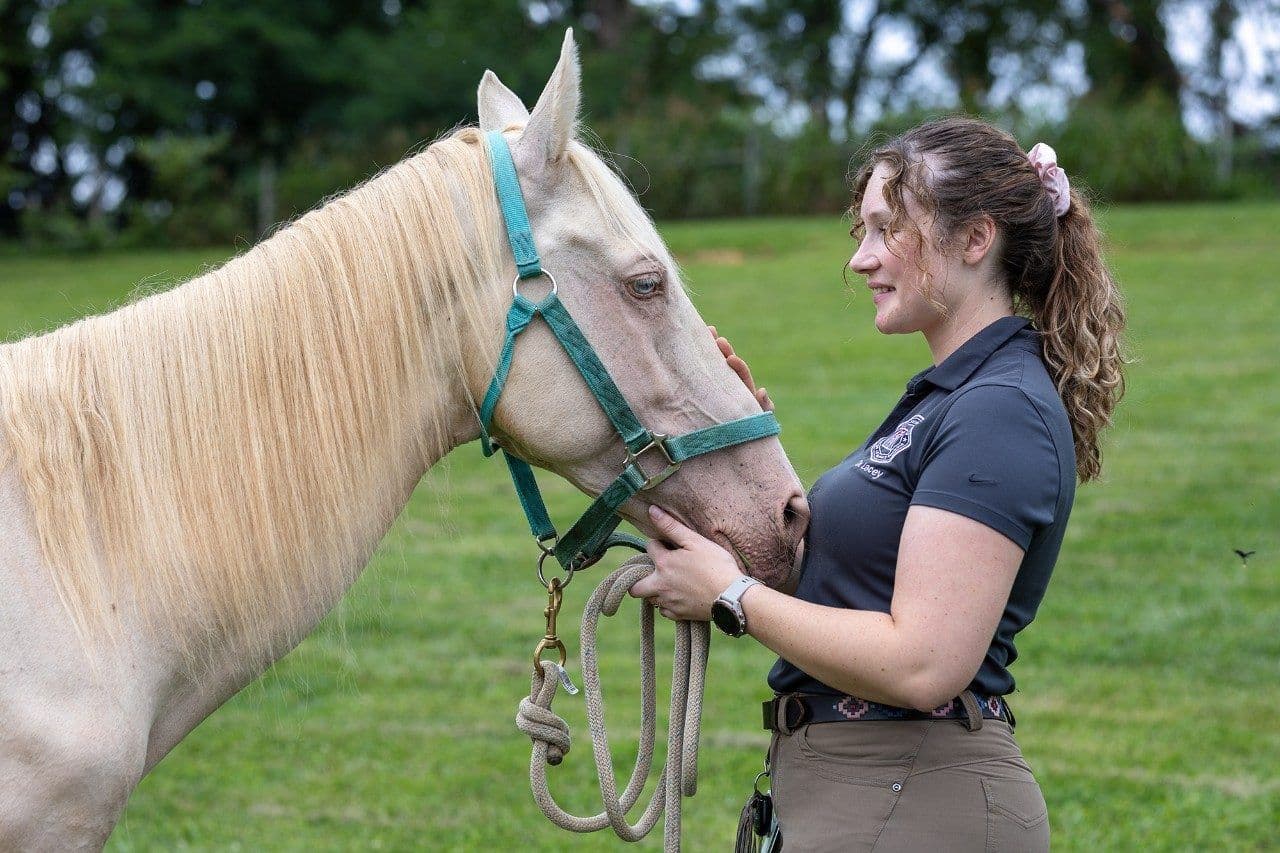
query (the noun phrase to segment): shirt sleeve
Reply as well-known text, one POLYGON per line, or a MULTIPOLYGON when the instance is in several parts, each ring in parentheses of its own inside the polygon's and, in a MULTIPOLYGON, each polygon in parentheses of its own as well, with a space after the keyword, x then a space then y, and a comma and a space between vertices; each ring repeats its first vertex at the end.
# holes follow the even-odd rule
POLYGON ((1062 478, 1058 455, 1049 430, 1032 400, 1016 386, 978 385, 957 395, 924 452, 920 474, 911 503, 955 512, 993 528, 1026 550, 1035 532, 1053 523, 1062 478))

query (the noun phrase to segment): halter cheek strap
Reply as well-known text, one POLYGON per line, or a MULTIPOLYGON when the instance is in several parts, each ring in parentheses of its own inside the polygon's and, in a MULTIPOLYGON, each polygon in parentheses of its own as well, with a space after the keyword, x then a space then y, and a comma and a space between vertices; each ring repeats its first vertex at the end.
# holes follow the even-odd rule
POLYGON ((494 413, 510 371, 516 338, 539 315, 547 323, 622 439, 628 451, 621 473, 561 538, 557 536, 529 463, 502 449, 531 532, 546 555, 551 555, 570 573, 592 564, 611 546, 622 545, 644 550, 642 539, 614 532, 621 520, 617 510, 637 492, 653 487, 675 472, 686 459, 780 433, 780 427, 773 414, 768 412, 710 426, 674 438, 651 432, 641 424, 595 352, 558 297, 554 278, 542 268, 511 154, 503 134, 495 131, 486 134, 495 187, 518 273, 506 322, 506 333, 499 359, 479 412, 482 452, 491 457, 497 449, 490 436, 494 413), (517 291, 521 281, 546 275, 552 281, 552 292, 539 302, 532 302, 517 291), (647 476, 638 464, 641 457, 657 452, 665 465, 657 475, 647 476))

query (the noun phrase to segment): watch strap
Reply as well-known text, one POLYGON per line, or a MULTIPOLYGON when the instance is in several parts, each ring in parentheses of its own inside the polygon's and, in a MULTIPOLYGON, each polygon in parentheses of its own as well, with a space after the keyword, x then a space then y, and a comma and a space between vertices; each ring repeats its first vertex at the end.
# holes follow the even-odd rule
POLYGON ((760 583, 758 580, 744 575, 732 582, 713 603, 712 608, 713 621, 723 631, 730 636, 739 637, 747 632, 747 622, 741 599, 746 590, 760 583), (732 619, 732 624, 722 621, 719 614, 725 614, 732 619))
POLYGON ((762 583, 758 580, 744 574, 732 583, 718 596, 717 600, 732 605, 738 605, 746 590, 754 586, 762 583))

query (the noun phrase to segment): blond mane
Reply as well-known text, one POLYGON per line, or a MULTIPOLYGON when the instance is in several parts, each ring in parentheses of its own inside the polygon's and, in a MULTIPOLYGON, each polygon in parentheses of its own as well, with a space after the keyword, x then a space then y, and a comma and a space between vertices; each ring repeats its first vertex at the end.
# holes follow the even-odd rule
POLYGON ((58 594, 84 638, 100 637, 117 626, 117 605, 137 610, 145 624, 178 642, 194 663, 216 640, 270 660, 278 651, 271 629, 283 613, 303 615, 334 603, 369 558, 368 549, 403 506, 395 497, 448 449, 450 438, 437 402, 447 388, 465 387, 463 354, 483 330, 486 289, 502 286, 503 243, 482 135, 468 127, 298 219, 243 255, 174 289, 45 334, 0 347, 0 422, 32 510, 43 557, 58 594))

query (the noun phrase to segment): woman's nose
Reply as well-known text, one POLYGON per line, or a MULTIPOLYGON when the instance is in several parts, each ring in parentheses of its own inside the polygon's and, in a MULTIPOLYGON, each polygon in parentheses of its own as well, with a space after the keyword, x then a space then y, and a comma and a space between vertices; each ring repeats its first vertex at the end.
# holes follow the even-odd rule
POLYGON ((879 264, 873 253, 867 250, 864 242, 857 249, 849 262, 849 268, 859 274, 866 275, 873 271, 879 264))

